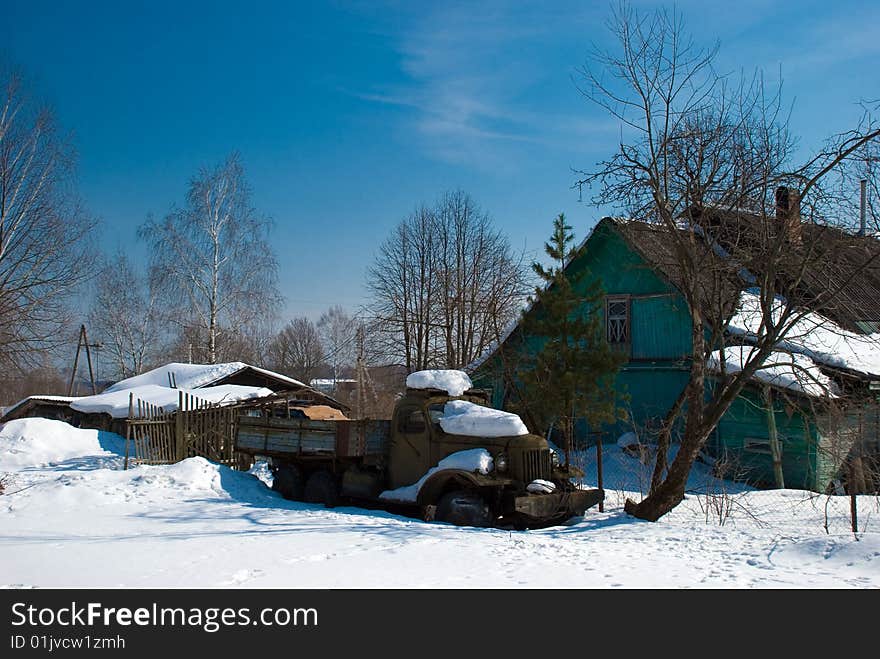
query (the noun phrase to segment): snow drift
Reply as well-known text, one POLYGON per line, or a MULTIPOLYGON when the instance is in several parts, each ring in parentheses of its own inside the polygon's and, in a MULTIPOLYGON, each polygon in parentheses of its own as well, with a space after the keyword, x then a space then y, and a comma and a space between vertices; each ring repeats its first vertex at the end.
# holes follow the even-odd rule
POLYGON ((100 435, 112 435, 108 433, 101 433, 97 430, 77 429, 61 421, 38 418, 25 418, 7 422, 0 427, 0 471, 12 471, 55 464, 69 460, 86 456, 109 456, 113 454, 101 445, 100 435))

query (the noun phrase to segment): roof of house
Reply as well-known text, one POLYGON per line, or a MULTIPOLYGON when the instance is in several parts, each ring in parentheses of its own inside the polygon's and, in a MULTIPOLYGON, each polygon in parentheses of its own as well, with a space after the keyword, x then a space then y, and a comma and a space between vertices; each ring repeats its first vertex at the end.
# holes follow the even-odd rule
POLYGON ((696 225, 721 247, 730 262, 744 267, 754 275, 763 274, 766 264, 772 261, 785 293, 800 306, 822 314, 848 330, 859 332, 871 331, 865 324, 880 323, 880 241, 874 235, 859 235, 830 224, 802 221, 797 224, 797 238, 785 241, 785 251, 768 258, 769 251, 780 245, 777 236, 782 221, 776 217, 739 210, 709 209, 691 209, 689 213, 696 225))

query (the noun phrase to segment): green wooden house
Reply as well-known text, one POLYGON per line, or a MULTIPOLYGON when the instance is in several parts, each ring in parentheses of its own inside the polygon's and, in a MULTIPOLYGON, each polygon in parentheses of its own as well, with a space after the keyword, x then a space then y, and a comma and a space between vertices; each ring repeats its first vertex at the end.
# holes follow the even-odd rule
MULTIPOLYGON (((606 293, 604 313, 607 340, 629 357, 618 375, 615 388, 628 394, 630 418, 611 427, 583 429, 585 443, 591 443, 598 436, 611 443, 625 432, 635 430, 643 440, 650 441, 652 429, 657 429, 687 382, 689 374, 690 324, 688 308, 675 283, 676 273, 663 266, 662 243, 636 239, 623 221, 605 217, 596 225, 578 249, 578 255, 567 267, 573 273, 586 268, 590 277, 599 278, 606 293)), ((856 405, 845 414, 827 415, 797 392, 774 387, 773 416, 781 444, 786 487, 825 491, 840 477, 841 467, 854 442, 845 440, 850 435, 870 433, 876 446, 880 416, 877 406, 856 405)), ((708 453, 724 464, 726 476, 760 485, 773 485, 774 477, 768 426, 769 417, 762 386, 748 387, 725 415, 705 447, 708 453)), ((491 390, 495 407, 506 408, 509 402, 509 386, 500 363, 499 351, 495 348, 469 367, 475 384, 491 390)), ((503 344, 518 340, 534 347, 534 337, 519 337, 512 327, 503 344)), ((880 375, 859 374, 866 390, 871 376, 880 381, 880 375)), ((876 295, 880 301, 880 284, 876 295)), ((707 386, 714 386, 710 377, 707 386)))

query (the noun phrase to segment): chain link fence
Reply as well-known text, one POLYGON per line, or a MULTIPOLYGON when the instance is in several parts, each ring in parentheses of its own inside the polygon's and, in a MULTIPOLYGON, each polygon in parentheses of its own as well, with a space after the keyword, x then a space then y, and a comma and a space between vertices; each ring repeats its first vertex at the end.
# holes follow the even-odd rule
MULTIPOLYGON (((725 526, 751 526, 776 530, 781 534, 792 533, 838 534, 852 532, 855 527, 859 533, 880 531, 880 494, 865 494, 854 496, 846 494, 827 494, 795 489, 757 489, 735 479, 721 478, 708 462, 697 461, 691 472, 684 502, 670 514, 671 518, 697 518, 710 525, 725 526)), ((639 501, 649 493, 654 462, 653 452, 646 445, 635 445, 625 450, 605 444, 602 458, 602 484, 606 496, 603 509, 608 512, 621 511, 627 498, 639 501)), ((595 447, 571 453, 571 462, 584 471, 583 484, 594 487, 598 485, 598 461, 595 447)))

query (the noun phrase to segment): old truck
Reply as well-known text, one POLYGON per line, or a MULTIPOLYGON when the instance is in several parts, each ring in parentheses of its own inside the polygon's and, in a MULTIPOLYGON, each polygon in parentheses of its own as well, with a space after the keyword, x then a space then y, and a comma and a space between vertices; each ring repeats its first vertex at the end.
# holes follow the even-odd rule
POLYGON ((290 406, 268 408, 238 417, 236 450, 268 463, 273 475, 272 488, 286 498, 334 506, 343 502, 407 510, 426 520, 437 520, 464 526, 508 526, 519 529, 551 525, 582 514, 605 497, 601 489, 580 489, 572 480, 584 474, 561 459, 544 438, 529 433, 517 415, 490 409, 486 393, 471 387, 466 375, 458 371, 426 371, 408 376, 406 393, 397 401, 391 420, 319 420, 291 414, 290 406), (466 382, 462 387, 449 382, 466 382))

